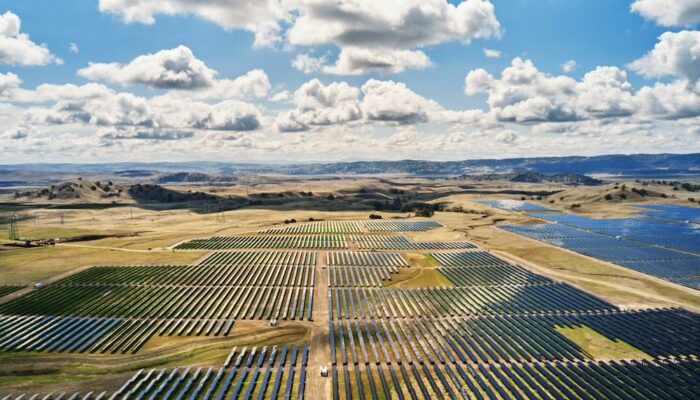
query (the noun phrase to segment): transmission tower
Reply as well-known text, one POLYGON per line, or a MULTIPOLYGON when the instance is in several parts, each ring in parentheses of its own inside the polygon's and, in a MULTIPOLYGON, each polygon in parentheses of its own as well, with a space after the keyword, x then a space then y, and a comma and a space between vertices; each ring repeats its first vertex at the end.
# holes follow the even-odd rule
POLYGON ((17 216, 16 214, 12 214, 9 218, 9 229, 8 236, 10 240, 19 240, 19 231, 17 221, 17 216))

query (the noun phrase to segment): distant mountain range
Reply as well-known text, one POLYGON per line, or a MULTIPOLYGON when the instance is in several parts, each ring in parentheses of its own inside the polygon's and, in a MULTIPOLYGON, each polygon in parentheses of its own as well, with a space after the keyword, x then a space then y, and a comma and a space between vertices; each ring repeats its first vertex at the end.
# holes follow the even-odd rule
MULTIPOLYGON (((700 174, 700 153, 693 154, 655 154, 609 155, 586 157, 575 156, 451 161, 430 161, 412 160, 390 161, 360 161, 352 162, 293 164, 255 164, 216 162, 156 162, 152 163, 134 162, 91 164, 28 164, 0 165, 0 180, 16 181, 25 180, 18 172, 29 175, 60 174, 94 174, 109 173, 124 177, 156 177, 164 173, 196 173, 226 175, 261 174, 302 175, 356 175, 401 174, 415 176, 447 176, 474 175, 526 171, 543 174, 609 174, 658 176, 676 174, 700 174)), ((185 182, 194 176, 184 175, 169 177, 176 181, 182 177, 185 182)))
POLYGON ((598 185, 603 183, 603 181, 580 174, 565 173, 548 175, 529 171, 524 172, 502 173, 476 174, 474 175, 467 174, 459 177, 477 181, 503 181, 529 183, 557 183, 573 185, 598 185))

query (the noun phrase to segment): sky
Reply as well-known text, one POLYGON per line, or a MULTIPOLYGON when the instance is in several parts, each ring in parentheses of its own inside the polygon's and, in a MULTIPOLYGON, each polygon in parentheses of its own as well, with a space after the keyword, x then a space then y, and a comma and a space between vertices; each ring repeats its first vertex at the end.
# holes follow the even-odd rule
POLYGON ((337 0, 70 0, 0 0, 0 163, 164 161, 295 162, 420 159, 439 160, 643 153, 700 153, 700 0, 337 0))

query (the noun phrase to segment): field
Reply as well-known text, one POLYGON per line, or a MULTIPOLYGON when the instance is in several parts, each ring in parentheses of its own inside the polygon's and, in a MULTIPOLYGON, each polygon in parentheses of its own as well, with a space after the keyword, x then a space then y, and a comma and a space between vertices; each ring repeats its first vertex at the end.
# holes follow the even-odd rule
MULTIPOLYGON (((25 396, 80 398, 212 399, 235 398, 359 399, 370 398, 581 398, 692 398, 700 392, 697 359, 700 349, 700 291, 659 278, 659 266, 650 274, 616 260, 598 261, 595 254, 578 254, 558 243, 534 240, 523 233, 535 230, 563 204, 527 195, 533 206, 522 206, 521 195, 504 195, 494 182, 474 193, 463 193, 455 182, 405 179, 403 188, 442 208, 431 217, 415 218, 407 212, 372 212, 383 219, 368 219, 369 212, 352 207, 332 209, 309 200, 211 213, 177 209, 154 210, 138 207, 62 210, 38 207, 30 212, 41 217, 20 222, 23 236, 73 238, 53 245, 33 248, 13 247, 6 241, 0 252, 0 395, 25 396), (321 367, 328 367, 328 378, 319 374, 321 367)), ((387 180, 353 179, 305 183, 316 193, 330 187, 338 197, 357 190, 386 189, 387 180)), ((572 213, 567 205, 565 214, 583 218, 629 215, 635 208, 597 203, 572 213)), ((669 221, 691 220, 694 214, 674 206, 645 210, 669 221)), ((635 236, 633 246, 621 246, 618 254, 646 258, 628 249, 651 245, 635 236)), ((259 186, 259 191, 288 191, 292 183, 277 182, 259 186)), ((597 234, 591 226, 571 227, 561 220, 558 228, 585 230, 586 235, 597 234)), ((543 191, 545 185, 517 185, 521 191, 543 191)), ((229 193, 222 188, 211 188, 212 193, 229 193)), ((692 252, 683 252, 692 263, 692 252)), ((661 251, 680 251, 660 246, 661 251)))

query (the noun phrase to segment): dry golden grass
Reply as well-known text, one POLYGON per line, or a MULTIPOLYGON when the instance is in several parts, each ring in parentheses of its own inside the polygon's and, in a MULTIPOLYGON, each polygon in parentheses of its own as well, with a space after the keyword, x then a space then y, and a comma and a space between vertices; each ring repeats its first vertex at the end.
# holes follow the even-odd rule
POLYGON ((36 248, 0 251, 0 283, 26 283, 42 281, 84 266, 97 265, 152 264, 188 264, 201 257, 201 253, 193 252, 132 252, 109 249, 82 247, 75 247, 67 245, 58 245, 36 248))

